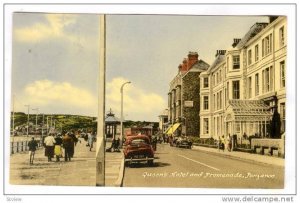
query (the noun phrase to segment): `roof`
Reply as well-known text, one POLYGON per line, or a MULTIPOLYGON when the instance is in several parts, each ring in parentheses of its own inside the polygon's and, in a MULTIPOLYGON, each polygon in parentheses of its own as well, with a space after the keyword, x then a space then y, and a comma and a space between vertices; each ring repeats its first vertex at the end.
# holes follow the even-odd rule
POLYGON ((248 41, 256 35, 268 25, 268 23, 255 23, 246 34, 237 45, 236 47, 239 49, 243 47, 248 41))
POLYGON ((121 122, 119 121, 121 120, 116 117, 111 115, 107 115, 109 116, 106 116, 105 121, 107 123, 116 123, 121 122))
POLYGON ((217 55, 217 57, 216 57, 214 62, 213 63, 210 67, 209 70, 211 70, 217 66, 219 64, 225 60, 225 55, 217 55))
MULTIPOLYGON (((271 111, 269 106, 265 104, 262 100, 229 100, 228 103, 229 105, 226 110, 227 111, 227 115, 232 114, 230 115, 234 116, 234 120, 239 120, 243 121, 250 120, 261 120, 266 118, 267 117, 271 117, 272 115, 271 111)), ((227 117, 227 120, 229 120, 229 117, 227 117)))
POLYGON ((164 109, 160 114, 159 116, 168 116, 169 109, 168 111, 168 109, 164 109))
POLYGON ((188 73, 193 72, 200 72, 205 71, 209 68, 209 64, 208 64, 204 61, 202 60, 197 61, 195 64, 194 63, 188 71, 184 72, 183 73, 182 78, 186 76, 188 73))
POLYGON ((192 65, 188 72, 193 69, 196 70, 194 69, 198 70, 205 71, 209 68, 209 64, 204 61, 200 59, 200 60, 196 62, 196 63, 192 65))

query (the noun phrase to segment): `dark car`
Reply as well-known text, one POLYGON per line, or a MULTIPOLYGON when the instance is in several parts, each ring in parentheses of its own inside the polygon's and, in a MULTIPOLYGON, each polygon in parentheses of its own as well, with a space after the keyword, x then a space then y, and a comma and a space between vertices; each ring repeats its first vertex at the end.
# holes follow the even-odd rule
POLYGON ((150 165, 153 165, 154 159, 154 151, 151 144, 149 137, 145 135, 139 135, 135 136, 128 136, 125 142, 125 146, 124 150, 125 164, 128 165, 134 162, 147 162, 149 166, 150 165))
POLYGON ((192 146, 192 142, 185 138, 179 138, 177 139, 175 145, 176 143, 176 147, 179 147, 191 149, 192 146))

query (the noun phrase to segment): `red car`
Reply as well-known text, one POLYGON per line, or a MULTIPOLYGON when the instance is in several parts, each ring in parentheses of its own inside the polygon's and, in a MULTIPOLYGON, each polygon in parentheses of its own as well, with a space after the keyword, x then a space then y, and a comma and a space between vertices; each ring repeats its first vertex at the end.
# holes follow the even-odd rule
POLYGON ((135 136, 128 136, 125 142, 124 154, 125 160, 125 164, 128 165, 132 163, 133 162, 147 162, 149 166, 150 165, 153 165, 154 159, 154 151, 151 144, 149 137, 145 135, 139 135, 135 136))

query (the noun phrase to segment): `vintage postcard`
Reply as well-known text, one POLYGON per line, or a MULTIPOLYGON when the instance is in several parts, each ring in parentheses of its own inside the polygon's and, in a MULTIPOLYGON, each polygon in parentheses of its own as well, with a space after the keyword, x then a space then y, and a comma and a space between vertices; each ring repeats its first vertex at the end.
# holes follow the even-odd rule
POLYGON ((25 188, 36 186, 73 186, 78 194, 96 193, 109 187, 114 192, 136 194, 131 188, 148 188, 151 194, 160 193, 172 194, 172 189, 183 189, 198 194, 212 189, 225 190, 231 189, 232 194, 241 194, 239 189, 277 189, 283 191, 290 188, 286 174, 291 161, 289 144, 294 143, 295 135, 289 131, 290 120, 288 110, 295 108, 295 101, 288 95, 294 76, 295 67, 291 65, 289 48, 293 35, 288 14, 272 12, 230 15, 205 12, 193 13, 123 13, 86 11, 80 12, 70 10, 57 12, 44 10, 39 11, 12 11, 11 26, 11 72, 9 98, 9 134, 5 136, 9 163, 6 179, 10 188, 21 186, 26 193, 34 194, 25 188))

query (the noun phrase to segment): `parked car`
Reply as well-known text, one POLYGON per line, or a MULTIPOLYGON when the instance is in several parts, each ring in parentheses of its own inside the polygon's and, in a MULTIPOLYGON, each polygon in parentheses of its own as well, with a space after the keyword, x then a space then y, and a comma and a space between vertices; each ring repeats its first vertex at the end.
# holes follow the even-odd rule
POLYGON ((123 151, 124 153, 125 161, 125 165, 129 165, 134 162, 147 162, 148 165, 153 165, 154 159, 154 151, 151 144, 149 137, 145 135, 139 135, 135 136, 128 136, 125 142, 125 147, 123 151))
POLYGON ((186 138, 179 138, 177 139, 175 145, 176 143, 176 147, 179 147, 191 149, 192 145, 192 142, 190 141, 186 138))

